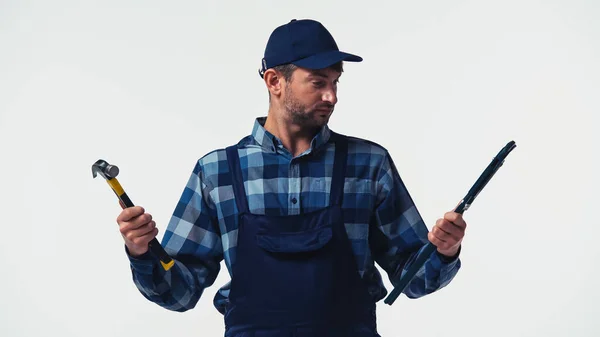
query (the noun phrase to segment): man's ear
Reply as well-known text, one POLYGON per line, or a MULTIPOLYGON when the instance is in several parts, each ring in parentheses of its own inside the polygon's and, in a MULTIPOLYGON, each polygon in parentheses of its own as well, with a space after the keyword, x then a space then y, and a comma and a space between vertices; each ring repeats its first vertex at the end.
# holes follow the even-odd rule
POLYGON ((278 96, 281 94, 283 82, 283 78, 280 73, 272 69, 265 70, 264 77, 263 77, 268 90, 274 96, 278 96))

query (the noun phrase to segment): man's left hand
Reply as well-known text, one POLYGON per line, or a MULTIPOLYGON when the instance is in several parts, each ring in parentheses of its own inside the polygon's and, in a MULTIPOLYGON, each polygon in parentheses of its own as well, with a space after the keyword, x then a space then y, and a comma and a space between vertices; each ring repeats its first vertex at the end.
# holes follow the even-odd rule
POLYGON ((438 219, 432 230, 428 234, 428 238, 431 243, 437 247, 437 251, 441 254, 448 257, 454 257, 458 252, 464 236, 466 227, 467 225, 461 214, 454 212, 446 212, 443 218, 438 219))

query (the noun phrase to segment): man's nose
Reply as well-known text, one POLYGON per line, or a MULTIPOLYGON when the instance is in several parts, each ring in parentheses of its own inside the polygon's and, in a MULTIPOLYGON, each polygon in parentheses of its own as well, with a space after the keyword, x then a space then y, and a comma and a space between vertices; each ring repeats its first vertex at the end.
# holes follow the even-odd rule
POLYGON ((337 95, 335 91, 333 90, 326 90, 323 95, 323 101, 330 103, 332 106, 336 104, 337 102, 337 95))

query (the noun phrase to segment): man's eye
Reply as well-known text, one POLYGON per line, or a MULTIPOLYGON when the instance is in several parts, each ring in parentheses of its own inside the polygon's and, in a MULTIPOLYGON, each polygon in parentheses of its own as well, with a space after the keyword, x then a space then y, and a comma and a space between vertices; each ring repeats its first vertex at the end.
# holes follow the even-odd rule
POLYGON ((313 82, 314 86, 318 87, 322 87, 324 84, 324 82, 320 81, 315 81, 317 82, 313 82))

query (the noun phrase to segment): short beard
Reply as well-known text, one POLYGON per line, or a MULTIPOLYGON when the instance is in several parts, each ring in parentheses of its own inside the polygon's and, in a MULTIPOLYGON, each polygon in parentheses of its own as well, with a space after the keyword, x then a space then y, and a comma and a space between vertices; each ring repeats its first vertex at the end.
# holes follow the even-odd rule
POLYGON ((286 93, 283 104, 288 116, 289 116, 291 123, 292 123, 301 127, 305 127, 318 128, 323 126, 314 119, 315 112, 308 109, 305 105, 301 104, 298 100, 296 100, 288 85, 285 90, 286 93))

